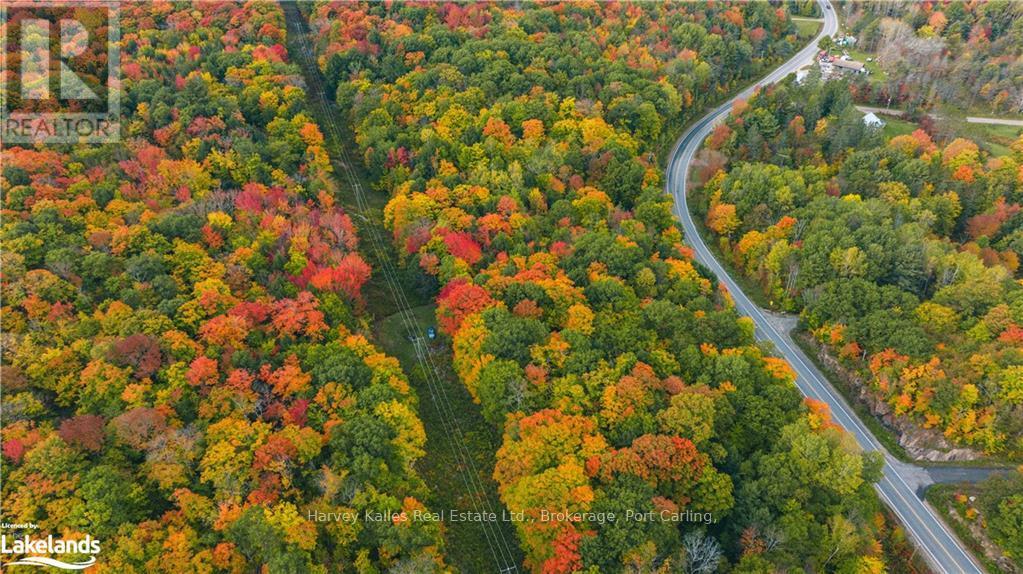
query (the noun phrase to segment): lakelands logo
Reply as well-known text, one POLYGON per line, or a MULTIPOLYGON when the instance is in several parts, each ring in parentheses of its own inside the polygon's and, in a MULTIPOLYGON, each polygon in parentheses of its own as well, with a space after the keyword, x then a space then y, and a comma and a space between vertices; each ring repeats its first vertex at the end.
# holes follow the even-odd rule
POLYGON ((45 538, 34 538, 29 535, 18 537, 0 535, 0 550, 2 554, 0 567, 20 565, 29 566, 45 566, 68 570, 83 570, 95 564, 96 560, 95 555, 101 551, 100 541, 88 535, 79 540, 73 540, 55 539, 52 535, 45 538), (87 560, 70 562, 52 556, 57 556, 68 555, 90 555, 87 560), (8 556, 22 556, 14 560, 8 562, 8 556))
POLYGON ((110 0, 5 0, 0 3, 0 57, 2 61, 0 85, 0 138, 6 143, 105 143, 117 141, 120 135, 119 111, 120 107, 118 2, 110 0))

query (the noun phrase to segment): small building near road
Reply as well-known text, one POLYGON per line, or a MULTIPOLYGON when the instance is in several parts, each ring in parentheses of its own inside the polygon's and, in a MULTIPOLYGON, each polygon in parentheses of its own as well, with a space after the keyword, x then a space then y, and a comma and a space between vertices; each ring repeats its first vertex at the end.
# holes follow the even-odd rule
POLYGON ((834 38, 834 43, 836 46, 850 48, 855 46, 857 41, 857 37, 850 35, 845 35, 834 38))
POLYGON ((886 122, 880 118, 873 112, 867 112, 863 118, 863 122, 867 127, 880 129, 886 125, 886 122))
POLYGON ((864 63, 858 61, 852 60, 837 59, 830 63, 840 72, 845 73, 864 74, 868 73, 864 63))
POLYGON ((869 73, 863 62, 847 59, 838 58, 829 55, 822 57, 818 60, 822 75, 826 79, 848 75, 865 75, 869 73))

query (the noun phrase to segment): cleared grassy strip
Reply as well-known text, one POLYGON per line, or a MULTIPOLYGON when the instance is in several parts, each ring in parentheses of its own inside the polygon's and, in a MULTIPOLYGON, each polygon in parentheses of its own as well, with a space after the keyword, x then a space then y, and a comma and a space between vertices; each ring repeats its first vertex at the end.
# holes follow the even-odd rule
MULTIPOLYGON (((359 161, 348 162, 348 158, 359 158, 351 132, 329 95, 324 93, 322 78, 304 43, 301 18, 294 6, 285 4, 289 25, 288 48, 302 67, 309 88, 310 112, 324 131, 326 147, 332 159, 337 187, 335 195, 356 221, 362 243, 373 273, 363 292, 369 310, 374 317, 385 317, 374 325, 374 339, 386 353, 397 358, 419 397, 418 413, 427 434, 426 456, 417 463, 417 470, 430 487, 431 497, 426 504, 432 513, 477 510, 495 503, 489 510, 500 514, 502 509, 490 474, 499 440, 492 426, 485 422, 465 389, 451 370, 449 353, 442 342, 428 346, 429 362, 421 361, 409 336, 409 321, 415 324, 413 330, 425 336, 426 327, 434 323, 434 306, 426 304, 430 297, 414 287, 415 275, 397 264, 397 252, 383 223, 383 208, 389 198, 383 193, 362 191, 372 189, 359 161), (453 437, 452 428, 462 430, 453 437)), ((446 561, 461 572, 484 572, 516 567, 523 560, 511 522, 487 523, 462 521, 443 523, 446 561), (495 534, 507 543, 497 563, 495 534)))
MULTIPOLYGON (((444 434, 442 416, 434 402, 425 398, 427 384, 412 343, 408 338, 400 315, 395 314, 377 322, 374 329, 377 341, 386 353, 397 358, 420 396, 419 414, 427 433, 426 456, 417 463, 417 470, 430 487, 431 498, 425 502, 432 512, 470 509, 473 505, 466 495, 461 472, 466 471, 459 463, 451 441, 444 434)), ((451 358, 446 344, 437 339, 426 346, 438 361, 441 383, 459 420, 466 446, 474 458, 475 467, 480 471, 479 478, 491 500, 498 500, 496 486, 489 473, 494 468, 496 452, 500 445, 500 439, 492 425, 485 421, 467 391, 450 368, 451 358)), ((463 572, 493 571, 495 567, 483 532, 476 522, 445 522, 444 533, 446 543, 445 554, 449 564, 463 572)), ((427 327, 435 324, 435 305, 429 304, 413 308, 412 313, 425 339, 427 327)), ((498 526, 509 539, 515 540, 512 522, 498 522, 498 526)))

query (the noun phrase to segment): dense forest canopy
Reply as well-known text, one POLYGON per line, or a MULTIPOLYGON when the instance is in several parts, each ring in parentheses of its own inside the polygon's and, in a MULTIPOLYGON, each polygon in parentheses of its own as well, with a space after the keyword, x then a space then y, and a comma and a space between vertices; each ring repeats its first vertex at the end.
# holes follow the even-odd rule
POLYGON ((123 142, 104 146, 10 147, 3 150, 3 520, 12 523, 33 523, 56 536, 90 535, 103 542, 97 572, 250 572, 265 564, 269 572, 335 572, 342 568, 404 568, 421 572, 440 562, 438 525, 383 522, 317 523, 308 519, 309 512, 400 512, 421 507, 427 488, 411 466, 423 453, 425 438, 416 410, 418 402, 396 360, 381 353, 362 335, 361 288, 371 271, 359 254, 354 222, 336 203, 322 133, 306 112, 304 90, 284 46, 284 19, 276 3, 201 2, 193 3, 124 3, 121 8, 125 116, 123 142))
POLYGON ((580 520, 516 523, 528 567, 535 572, 602 571, 713 571, 724 557, 741 572, 796 567, 881 571, 887 558, 881 538, 887 526, 870 484, 879 477, 880 460, 860 454, 851 439, 831 422, 825 405, 802 403, 788 366, 756 346, 751 321, 739 319, 731 303, 683 245, 654 159, 661 137, 798 47, 794 26, 783 9, 764 3, 630 3, 478 4, 319 3, 304 8, 319 39, 319 60, 342 110, 349 110, 357 144, 380 191, 391 195, 385 218, 407 268, 420 270, 420 288, 436 294, 439 327, 452 341, 456 371, 489 420, 505 432, 494 473, 504 505, 535 520, 549 513, 577 514, 580 520), (687 510, 712 515, 711 524, 598 520, 601 515, 687 510))
POLYGON ((886 139, 879 130, 866 126, 853 105, 846 83, 809 80, 801 84, 789 81, 766 90, 735 108, 729 119, 708 138, 703 177, 712 175, 701 192, 706 224, 737 267, 758 281, 775 304, 800 312, 808 328, 851 366, 862 372, 873 391, 897 414, 939 431, 952 442, 1002 456, 1019 457, 1023 452, 1023 288, 1019 278, 1023 243, 1023 140, 1017 142, 1008 156, 991 157, 970 140, 958 139, 939 145, 923 130, 886 139))
MULTIPOLYGON (((820 17, 816 2, 301 2, 317 62, 346 127, 326 123, 286 45, 295 47, 281 7, 270 1, 121 3, 122 139, 107 145, 3 145, 2 186, 2 521, 37 524, 44 536, 103 540, 96 572, 295 573, 453 572, 448 523, 410 518, 436 500, 417 469, 430 447, 413 378, 377 346, 384 317, 373 317, 366 299, 375 277, 348 206, 350 180, 338 177, 335 131, 345 132, 383 210, 367 209, 359 225, 381 225, 409 284, 436 304, 438 362, 451 358, 452 381, 500 439, 491 475, 514 524, 527 569, 534 572, 914 572, 914 550, 874 493, 884 461, 863 451, 831 418, 827 405, 800 396, 792 369, 755 338, 753 321, 739 316, 728 293, 685 247, 657 160, 682 127, 804 47, 792 15, 820 17)), ((1023 453, 1022 142, 995 158, 965 139, 938 143, 924 131, 889 139, 864 126, 851 101, 863 86, 811 78, 762 90, 712 133, 697 172, 704 219, 731 259, 867 380, 893 411, 958 443, 1003 456, 1023 453)), ((912 47, 926 40, 955 62, 935 68, 950 85, 923 100, 973 93, 990 109, 1010 109, 1019 95, 1017 64, 993 55, 1019 56, 1016 8, 995 2, 846 10, 865 43, 890 29, 912 47), (968 75, 968 62, 983 62, 983 74, 968 75)), ((1018 533, 1017 487, 995 482, 989 491, 1010 492, 1008 507, 984 500, 999 542, 1018 533)), ((885 88, 909 102, 915 76, 885 88)))

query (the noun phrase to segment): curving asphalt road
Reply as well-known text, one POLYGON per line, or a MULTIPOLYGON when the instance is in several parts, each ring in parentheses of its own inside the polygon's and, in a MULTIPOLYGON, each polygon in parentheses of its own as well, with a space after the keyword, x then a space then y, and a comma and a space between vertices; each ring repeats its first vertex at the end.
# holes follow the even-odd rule
POLYGON ((686 195, 687 175, 696 152, 716 124, 726 117, 735 99, 747 99, 758 86, 777 82, 812 60, 817 50, 817 43, 822 36, 835 34, 838 27, 836 14, 827 0, 818 0, 824 14, 824 25, 818 35, 808 46, 756 84, 712 111, 684 132, 669 156, 665 191, 674 197, 676 214, 683 226, 687 242, 694 248, 697 259, 711 269, 726 286, 740 312, 754 319, 757 339, 770 341, 797 372, 797 386, 804 395, 828 403, 835 421, 853 435, 864 450, 881 452, 885 459, 882 479, 876 486, 879 496, 898 517, 929 564, 936 572, 959 573, 983 573, 983 569, 955 535, 944 524, 931 506, 918 496, 918 487, 926 483, 927 470, 898 461, 878 442, 843 399, 830 385, 826 378, 794 343, 788 333, 779 331, 770 323, 762 310, 751 301, 715 258, 702 239, 687 208, 686 195))

